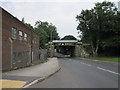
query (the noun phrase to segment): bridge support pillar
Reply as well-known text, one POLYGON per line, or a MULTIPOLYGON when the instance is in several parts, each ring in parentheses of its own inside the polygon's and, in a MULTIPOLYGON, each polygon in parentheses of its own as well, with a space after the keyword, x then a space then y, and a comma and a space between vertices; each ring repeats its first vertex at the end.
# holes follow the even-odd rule
POLYGON ((75 48, 75 57, 84 57, 89 56, 89 53, 87 53, 84 47, 82 46, 84 45, 76 45, 75 48))
POLYGON ((74 50, 75 57, 80 57, 81 55, 81 49, 80 51, 81 47, 80 45, 75 45, 75 52, 74 50))

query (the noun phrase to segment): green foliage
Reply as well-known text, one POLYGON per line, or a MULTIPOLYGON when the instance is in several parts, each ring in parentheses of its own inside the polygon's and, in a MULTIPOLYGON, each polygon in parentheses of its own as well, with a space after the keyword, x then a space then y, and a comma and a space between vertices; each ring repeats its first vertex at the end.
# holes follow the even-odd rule
POLYGON ((118 57, 85 57, 85 58, 94 60, 107 61, 116 62, 120 62, 120 58, 118 57))
POLYGON ((33 26, 31 24, 25 23, 26 26, 33 30, 34 30, 33 26))
POLYGON ((39 38, 40 42, 39 40, 40 44, 40 47, 43 48, 48 48, 49 46, 48 47, 47 43, 52 40, 56 40, 60 39, 57 32, 57 28, 51 23, 49 24, 48 22, 36 21, 35 24, 35 28, 33 28, 33 26, 31 24, 27 23, 26 24, 24 19, 23 17, 21 22, 25 24, 26 26, 35 31, 39 34, 40 40, 39 38))
POLYGON ((31 24, 27 23, 25 23, 25 19, 23 18, 22 18, 21 22, 31 29, 34 30, 33 26, 31 24))
POLYGON ((74 36, 70 35, 67 35, 65 36, 60 40, 77 40, 74 36))
POLYGON ((39 33, 40 37, 40 46, 43 48, 47 48, 46 43, 47 43, 52 40, 56 40, 59 39, 58 33, 57 32, 57 28, 51 23, 50 25, 48 22, 36 21, 35 26, 35 30, 39 33))
POLYGON ((45 43, 46 45, 48 35, 47 34, 42 28, 35 28, 35 31, 39 34, 40 38, 39 41, 40 39, 40 46, 41 48, 45 48, 45 43))
POLYGON ((117 14, 117 9, 114 4, 114 3, 109 2, 105 1, 101 3, 97 3, 96 2, 95 7, 91 8, 93 9, 87 10, 82 10, 82 11, 79 16, 78 14, 76 17, 79 22, 79 24, 77 28, 77 30, 81 31, 82 33, 82 41, 88 43, 92 44, 91 45, 91 49, 93 54, 97 56, 98 50, 103 49, 106 47, 118 47, 118 42, 120 45, 120 42, 117 40, 120 40, 120 37, 118 37, 118 33, 120 32, 120 17, 118 12, 117 14))

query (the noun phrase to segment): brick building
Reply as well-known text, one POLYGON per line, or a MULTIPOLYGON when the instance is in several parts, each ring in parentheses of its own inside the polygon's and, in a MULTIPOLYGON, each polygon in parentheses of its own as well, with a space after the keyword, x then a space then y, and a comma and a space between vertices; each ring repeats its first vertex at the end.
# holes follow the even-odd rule
POLYGON ((2 8, 0 8, 3 11, 1 12, 0 13, 1 15, 2 13, 2 69, 3 71, 7 71, 15 68, 23 67, 29 65, 35 61, 39 60, 39 38, 38 34, 26 26, 20 21, 9 13, 2 8))

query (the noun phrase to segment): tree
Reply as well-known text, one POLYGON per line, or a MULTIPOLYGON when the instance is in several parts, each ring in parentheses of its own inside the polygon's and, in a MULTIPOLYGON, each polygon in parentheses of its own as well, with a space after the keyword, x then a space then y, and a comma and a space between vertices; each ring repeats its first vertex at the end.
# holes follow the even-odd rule
POLYGON ((104 45, 107 44, 107 40, 108 42, 110 38, 116 38, 116 36, 115 31, 116 33, 115 25, 115 21, 116 23, 115 18, 116 14, 115 14, 117 10, 113 3, 104 1, 105 2, 100 3, 96 3, 94 8, 93 8, 90 10, 82 10, 82 11, 79 16, 78 14, 76 17, 79 22, 79 24, 77 28, 78 31, 79 29, 82 33, 82 41, 88 43, 90 43, 91 44, 92 52, 94 56, 97 56, 98 52, 101 46, 103 48, 104 45))
POLYGON ((96 26, 97 27, 95 23, 97 23, 96 20, 97 22, 94 12, 93 8, 92 10, 82 10, 81 14, 76 17, 79 22, 80 22, 77 28, 78 31, 79 29, 82 33, 82 41, 88 43, 90 43, 91 44, 92 52, 95 56, 96 55, 98 48, 97 40, 98 41, 99 41, 98 37, 99 36, 95 34, 97 34, 96 30, 96 26))
POLYGON ((27 23, 25 23, 26 26, 33 30, 34 30, 33 26, 31 24, 27 23))
POLYGON ((42 48, 46 48, 45 44, 46 44, 48 36, 46 32, 41 28, 35 28, 35 31, 39 34, 40 38, 39 37, 40 42, 39 40, 40 44, 41 49, 42 48))
POLYGON ((31 24, 27 23, 25 23, 25 19, 23 18, 22 18, 21 22, 31 29, 34 30, 33 26, 31 24))
POLYGON ((49 25, 49 31, 51 32, 48 33, 49 37, 49 41, 55 40, 59 40, 61 38, 58 36, 57 29, 52 23, 49 25))
POLYGON ((65 36, 60 40, 77 40, 74 36, 70 35, 67 35, 65 36))
POLYGON ((52 40, 56 40, 59 39, 58 33, 57 32, 57 28, 51 23, 49 24, 48 22, 36 21, 35 24, 35 28, 33 28, 33 26, 31 24, 27 23, 25 23, 25 19, 23 17, 21 21, 21 22, 31 29, 38 33, 40 38, 39 41, 40 39, 39 43, 40 41, 40 47, 42 48, 46 48, 46 43, 48 43, 52 38, 52 40))
POLYGON ((23 23, 25 23, 25 21, 23 17, 21 21, 23 23))
POLYGON ((58 33, 57 32, 57 28, 51 23, 50 25, 48 22, 36 21, 35 26, 35 31, 37 31, 40 37, 40 44, 42 48, 46 48, 45 45, 45 44, 54 39, 54 40, 59 39, 58 33))
POLYGON ((41 28, 47 33, 48 37, 47 38, 47 42, 52 41, 50 40, 55 40, 59 39, 58 33, 57 32, 57 28, 51 23, 49 24, 48 22, 36 21, 35 25, 35 27, 40 28, 41 28))

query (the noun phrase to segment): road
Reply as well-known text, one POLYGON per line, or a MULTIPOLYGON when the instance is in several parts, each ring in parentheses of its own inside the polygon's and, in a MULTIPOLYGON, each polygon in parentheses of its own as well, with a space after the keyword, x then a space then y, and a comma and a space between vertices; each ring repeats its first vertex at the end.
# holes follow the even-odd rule
POLYGON ((113 63, 105 62, 101 61, 81 60, 78 58, 59 58, 59 61, 61 66, 61 70, 52 76, 47 79, 32 86, 29 87, 32 88, 118 88, 118 77, 120 74, 118 72, 118 67, 117 63, 113 63))

